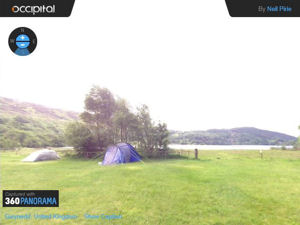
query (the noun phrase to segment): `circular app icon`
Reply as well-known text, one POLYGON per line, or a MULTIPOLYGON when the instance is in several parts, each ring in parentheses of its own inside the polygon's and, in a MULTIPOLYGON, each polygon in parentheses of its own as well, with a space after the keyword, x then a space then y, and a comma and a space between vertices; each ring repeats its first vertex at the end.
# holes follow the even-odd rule
POLYGON ((37 45, 37 38, 35 34, 31 29, 25 27, 21 27, 16 29, 10 34, 9 39, 9 46, 12 51, 17 55, 22 56, 26 56, 32 53, 35 49, 37 45))

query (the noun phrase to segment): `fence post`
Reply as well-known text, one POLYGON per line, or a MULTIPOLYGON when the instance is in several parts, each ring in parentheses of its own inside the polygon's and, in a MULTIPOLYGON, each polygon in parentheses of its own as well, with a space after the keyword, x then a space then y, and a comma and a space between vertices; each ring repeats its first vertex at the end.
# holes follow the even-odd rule
POLYGON ((198 159, 198 149, 195 149, 195 159, 198 159))

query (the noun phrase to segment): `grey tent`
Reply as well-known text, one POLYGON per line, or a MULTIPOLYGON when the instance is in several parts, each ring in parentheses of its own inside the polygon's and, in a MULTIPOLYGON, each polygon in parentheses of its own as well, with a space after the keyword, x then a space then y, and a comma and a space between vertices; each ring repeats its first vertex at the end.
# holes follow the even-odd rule
POLYGON ((43 150, 39 150, 32 153, 24 159, 23 158, 22 162, 35 162, 40 161, 55 160, 60 159, 60 158, 56 152, 54 150, 42 149, 43 150))

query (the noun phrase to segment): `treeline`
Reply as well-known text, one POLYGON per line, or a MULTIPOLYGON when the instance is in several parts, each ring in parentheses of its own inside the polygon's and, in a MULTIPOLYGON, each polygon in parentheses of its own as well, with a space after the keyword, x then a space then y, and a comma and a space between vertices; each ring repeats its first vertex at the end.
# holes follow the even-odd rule
POLYGON ((1 115, 0 120, 0 149, 13 149, 23 147, 27 147, 34 148, 43 147, 47 146, 60 147, 65 145, 65 140, 63 130, 60 126, 52 121, 41 120, 35 119, 25 116, 15 116, 1 115))
POLYGON ((129 142, 137 147, 141 154, 148 157, 159 156, 167 151, 168 141, 168 134, 167 125, 164 123, 154 123, 149 113, 149 109, 145 104, 137 108, 135 113, 131 110, 125 99, 117 98, 107 89, 94 86, 87 95, 84 102, 85 106, 85 111, 80 114, 80 121, 72 122, 67 126, 65 134, 67 143, 75 148, 80 156, 88 156, 88 153, 99 152, 104 151, 107 146, 113 144, 121 142, 129 142))

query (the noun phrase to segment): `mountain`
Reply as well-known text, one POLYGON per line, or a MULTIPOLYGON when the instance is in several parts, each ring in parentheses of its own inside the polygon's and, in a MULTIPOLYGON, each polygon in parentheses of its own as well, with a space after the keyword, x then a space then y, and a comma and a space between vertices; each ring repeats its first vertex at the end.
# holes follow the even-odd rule
MULTIPOLYGON (((0 97, 0 148, 9 149, 17 147, 24 147, 65 146, 65 144, 63 132, 66 124, 79 118, 79 113, 50 108, 32 103, 21 102, 7 98, 0 97)), ((295 137, 280 133, 248 127, 227 129, 213 129, 205 131, 170 131, 170 143, 175 144, 189 144, 234 145, 291 145, 295 143, 296 139, 295 137)))
POLYGON ((63 132, 66 123, 73 121, 78 119, 79 114, 75 112, 66 111, 58 109, 54 109, 35 104, 17 101, 12 99, 0 97, 0 148, 13 148, 22 146, 26 147, 63 146, 65 145, 64 141, 63 132))
POLYGON ((296 137, 295 137, 281 133, 249 127, 241 127, 243 128, 223 129, 214 129, 203 131, 184 131, 186 132, 178 131, 170 131, 170 143, 175 144, 192 144, 215 145, 292 145, 296 142, 296 137))

